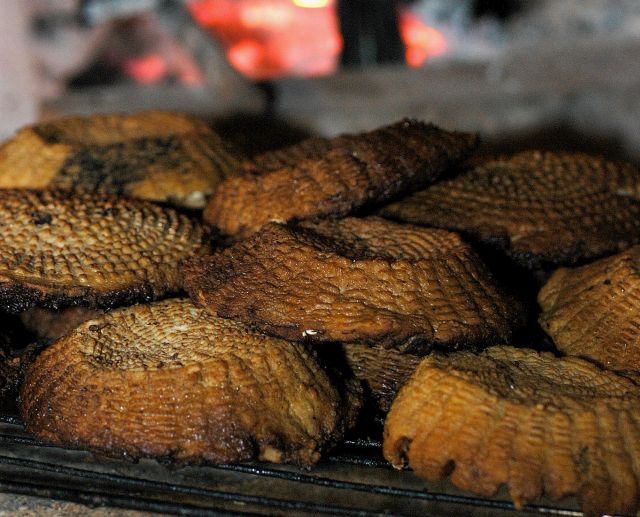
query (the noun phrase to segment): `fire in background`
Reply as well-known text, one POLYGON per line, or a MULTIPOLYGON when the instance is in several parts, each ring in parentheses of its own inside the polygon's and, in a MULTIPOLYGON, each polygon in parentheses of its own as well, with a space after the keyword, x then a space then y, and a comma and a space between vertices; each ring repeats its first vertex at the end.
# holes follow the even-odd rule
POLYGON ((404 60, 411 66, 421 66, 428 58, 446 53, 447 45, 444 35, 434 28, 428 26, 403 3, 390 0, 192 0, 189 4, 190 11, 196 20, 210 31, 224 46, 231 64, 244 75, 255 80, 273 79, 282 76, 298 76, 305 77, 333 74, 339 65, 341 53, 343 65, 404 60))
MULTIPOLYGON (((257 82, 287 76, 308 77, 333 74, 339 66, 366 66, 387 62, 407 63, 410 67, 419 67, 438 56, 455 57, 484 48, 494 50, 503 41, 502 26, 493 12, 478 10, 481 5, 499 5, 517 0, 462 0, 454 2, 447 0, 172 0, 187 9, 196 23, 205 28, 222 47, 233 67, 246 77, 257 82), (469 39, 472 34, 480 34, 481 38, 469 39)), ((33 21, 35 57, 52 81, 44 97, 54 97, 60 94, 68 78, 73 88, 113 83, 128 78, 142 84, 176 81, 184 85, 201 85, 206 81, 192 51, 158 20, 158 11, 171 2, 162 0, 27 0, 33 21)))
MULTIPOLYGON (((31 23, 31 30, 23 38, 28 41, 37 79, 34 86, 38 98, 54 98, 62 94, 72 78, 79 79, 71 85, 80 87, 113 83, 126 77, 144 85, 173 80, 185 85, 203 84, 205 79, 193 53, 157 20, 157 10, 170 3, 187 7, 193 18, 209 31, 215 40, 221 42, 231 64, 248 78, 261 81, 287 76, 305 77, 332 74, 341 65, 367 65, 388 61, 405 61, 409 66, 418 67, 441 55, 446 60, 477 60, 486 62, 514 47, 534 46, 564 39, 572 42, 589 37, 636 35, 640 4, 635 0, 620 0, 620 10, 605 0, 455 0, 273 0, 26 0, 16 4, 31 23), (120 12, 121 16, 113 16, 107 21, 80 23, 82 11, 90 8, 94 11, 120 12)), ((9 38, 5 44, 9 52, 13 51, 9 42, 18 38, 9 38)))

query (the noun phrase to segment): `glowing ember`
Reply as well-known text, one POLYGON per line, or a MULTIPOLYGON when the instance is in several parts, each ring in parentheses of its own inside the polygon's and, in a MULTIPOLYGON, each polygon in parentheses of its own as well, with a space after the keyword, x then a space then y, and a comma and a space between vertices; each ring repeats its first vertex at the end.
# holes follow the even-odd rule
MULTIPOLYGON (((335 6, 336 0, 190 0, 187 4, 195 20, 208 29, 225 48, 230 63, 241 73, 254 80, 270 79, 286 75, 304 76, 325 75, 335 72, 342 46, 335 6)), ((427 25, 416 15, 407 9, 402 9, 399 16, 401 35, 406 48, 406 62, 413 67, 421 66, 427 59, 444 54, 448 48, 446 37, 434 28, 427 25)))
POLYGON ((269 79, 285 75, 306 76, 332 74, 336 69, 342 45, 335 10, 335 0, 191 0, 187 5, 196 21, 206 27, 224 47, 230 62, 238 71, 254 80, 269 79))
POLYGON ((239 71, 245 75, 253 79, 259 79, 260 77, 256 75, 255 71, 257 67, 264 58, 264 49, 262 45, 256 41, 251 39, 247 39, 237 42, 227 49, 227 56, 231 64, 239 71))
POLYGON ((136 80, 142 84, 152 84, 164 78, 168 71, 168 67, 166 61, 161 55, 155 54, 151 54, 142 57, 130 59, 125 65, 125 72, 136 80))
POLYGON ((400 13, 400 29, 402 38, 406 48, 406 60, 408 65, 412 67, 419 67, 430 58, 442 55, 448 50, 448 44, 444 35, 436 29, 427 25, 416 15, 410 11, 403 9, 400 13))

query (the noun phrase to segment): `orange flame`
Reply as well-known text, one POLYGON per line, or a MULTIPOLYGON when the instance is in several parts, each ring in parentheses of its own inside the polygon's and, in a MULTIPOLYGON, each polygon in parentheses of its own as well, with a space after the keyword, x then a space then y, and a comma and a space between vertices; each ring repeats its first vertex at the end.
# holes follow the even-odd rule
MULTIPOLYGON (((253 79, 268 79, 285 75, 311 76, 329 74, 335 71, 342 44, 335 11, 335 0, 191 0, 188 4, 191 13, 198 22, 209 29, 225 48, 230 62, 240 72, 253 79)), ((429 59, 447 53, 448 43, 443 33, 425 23, 415 14, 407 9, 402 9, 399 14, 401 36, 406 47, 405 59, 410 67, 419 67, 429 59)))
POLYGON ((150 54, 145 56, 131 59, 125 63, 125 72, 141 84, 152 84, 164 78, 168 71, 168 66, 166 61, 161 54, 150 54))
POLYGON ((408 65, 412 67, 419 67, 425 63, 428 59, 442 55, 448 51, 448 43, 443 33, 432 27, 427 25, 415 14, 407 10, 402 10, 400 14, 400 29, 402 38, 406 48, 405 57, 408 65))
POLYGON ((190 0, 187 5, 196 21, 207 28, 224 46, 230 63, 239 71, 252 79, 261 80, 287 75, 307 76, 331 74, 335 71, 342 46, 335 9, 335 0, 190 0))

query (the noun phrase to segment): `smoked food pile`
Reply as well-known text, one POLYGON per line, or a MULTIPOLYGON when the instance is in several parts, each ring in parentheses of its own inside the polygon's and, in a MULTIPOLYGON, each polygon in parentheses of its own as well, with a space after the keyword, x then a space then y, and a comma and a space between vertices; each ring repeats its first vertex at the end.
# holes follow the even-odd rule
POLYGON ((633 166, 583 154, 530 151, 507 156, 482 156, 476 153, 478 137, 407 119, 366 133, 308 140, 249 158, 201 122, 173 113, 73 117, 26 128, 0 147, 0 303, 7 323, 0 341, 0 396, 17 402, 28 431, 47 442, 120 456, 169 458, 177 463, 218 463, 255 459, 311 466, 374 413, 385 416, 384 456, 395 468, 409 467, 428 481, 449 477, 456 486, 489 497, 505 485, 518 509, 544 495, 556 500, 575 494, 587 514, 635 514, 640 503, 640 172, 633 166))

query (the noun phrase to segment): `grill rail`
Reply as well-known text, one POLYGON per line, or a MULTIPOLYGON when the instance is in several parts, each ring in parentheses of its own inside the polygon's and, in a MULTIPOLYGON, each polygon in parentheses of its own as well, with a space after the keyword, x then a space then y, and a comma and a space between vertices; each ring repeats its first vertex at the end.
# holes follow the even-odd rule
POLYGON ((516 514, 505 491, 494 498, 482 498, 466 495, 448 483, 427 484, 408 471, 396 471, 381 457, 380 441, 369 439, 351 439, 309 472, 289 466, 254 462, 229 465, 177 467, 146 459, 137 461, 110 458, 86 451, 59 448, 42 443, 25 432, 19 420, 13 415, 0 416, 0 491, 78 502, 94 506, 108 506, 189 516, 242 515, 283 515, 301 516, 322 515, 357 516, 471 515, 480 517, 501 515, 539 515, 580 516, 575 499, 558 504, 545 502, 525 507, 523 511, 516 514))

